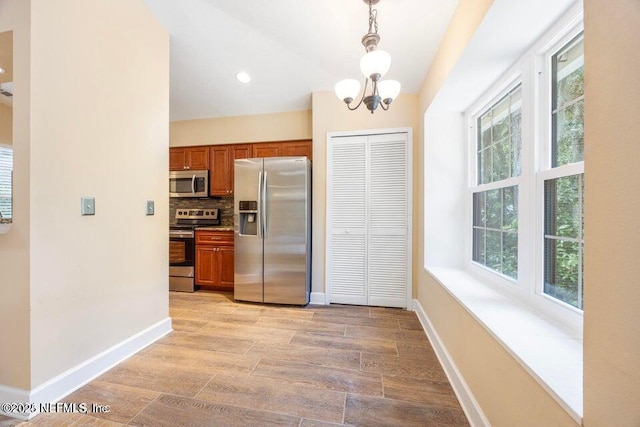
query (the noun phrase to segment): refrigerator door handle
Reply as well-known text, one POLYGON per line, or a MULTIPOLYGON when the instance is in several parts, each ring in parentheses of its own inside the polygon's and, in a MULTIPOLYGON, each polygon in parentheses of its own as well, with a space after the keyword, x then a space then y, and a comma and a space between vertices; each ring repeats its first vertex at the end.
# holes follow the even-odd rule
POLYGON ((263 239, 262 208, 262 196, 263 176, 263 172, 260 170, 258 178, 258 190, 257 211, 258 209, 257 216, 257 231, 258 237, 261 241, 263 239))
POLYGON ((267 181, 268 175, 266 169, 263 176, 262 189, 262 203, 261 207, 262 217, 263 235, 263 239, 267 237, 268 230, 267 213, 266 211, 267 207, 267 181))

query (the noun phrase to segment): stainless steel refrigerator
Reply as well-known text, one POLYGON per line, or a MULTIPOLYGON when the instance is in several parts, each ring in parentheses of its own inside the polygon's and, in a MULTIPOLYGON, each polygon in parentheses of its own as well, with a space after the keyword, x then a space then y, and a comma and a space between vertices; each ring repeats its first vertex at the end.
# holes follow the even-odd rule
POLYGON ((234 236, 235 240, 234 271, 234 296, 235 300, 281 304, 304 305, 309 303, 310 290, 311 254, 311 162, 305 157, 278 157, 235 160, 234 179, 234 236))

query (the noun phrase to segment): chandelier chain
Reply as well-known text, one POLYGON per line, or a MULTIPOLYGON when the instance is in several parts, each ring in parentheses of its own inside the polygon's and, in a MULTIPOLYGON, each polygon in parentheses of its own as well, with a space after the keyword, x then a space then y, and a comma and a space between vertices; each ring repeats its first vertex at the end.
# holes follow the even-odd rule
POLYGON ((369 33, 373 33, 376 34, 378 33, 377 14, 377 10, 372 8, 372 5, 370 1, 369 3, 369 33))

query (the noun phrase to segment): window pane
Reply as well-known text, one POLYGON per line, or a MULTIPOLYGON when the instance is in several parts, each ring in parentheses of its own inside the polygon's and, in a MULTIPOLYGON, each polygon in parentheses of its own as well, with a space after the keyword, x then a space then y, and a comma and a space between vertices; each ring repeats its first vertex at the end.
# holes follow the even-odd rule
POLYGON ((545 294, 549 295, 575 307, 582 308, 582 300, 579 271, 582 269, 582 265, 579 252, 579 243, 567 241, 551 239, 546 238, 545 241, 545 263, 548 268, 545 269, 545 277, 544 290, 545 294))
POLYGON ((476 228, 474 229, 473 242, 473 260, 478 262, 482 264, 486 264, 485 247, 485 237, 486 233, 485 229, 476 228))
POLYGON ((507 138, 495 144, 493 148, 493 172, 492 177, 494 182, 510 177, 511 161, 511 141, 507 138))
POLYGON ((518 227, 517 202, 517 191, 516 187, 508 187, 503 189, 504 198, 503 203, 503 218, 502 229, 506 231, 517 231, 518 227))
POLYGON ((480 179, 480 183, 486 183, 491 182, 492 167, 491 169, 492 162, 491 151, 491 146, 481 152, 481 157, 480 155, 481 160, 480 179))
POLYGON ((473 228, 473 260, 489 268, 513 278, 517 278, 518 239, 517 233, 518 225, 518 211, 517 207, 518 193, 516 186, 502 188, 474 193, 473 200, 474 223, 473 228))
POLYGON ((552 146, 552 167, 577 162, 584 160, 584 51, 582 35, 569 43, 552 57, 552 127, 553 131, 552 146))
POLYGON ((522 133, 521 125, 522 127, 521 90, 519 87, 511 94, 511 108, 510 127, 511 149, 512 154, 511 161, 511 172, 510 176, 519 176, 521 172, 520 159, 521 155, 522 133))
POLYGON ((486 201, 487 219, 487 223, 486 227, 490 229, 501 229, 502 204, 501 199, 501 189, 494 190, 490 190, 486 192, 486 201))
POLYGON ((491 144, 492 139, 491 136, 491 119, 489 115, 486 115, 482 120, 483 125, 481 136, 480 149, 488 148, 491 144))
POLYGON ((520 86, 518 86, 492 106, 483 114, 477 120, 478 131, 477 142, 478 184, 500 181, 520 174, 521 128, 521 93, 520 86))
POLYGON ((578 162, 584 160, 584 99, 580 99, 575 103, 559 110, 556 114, 555 125, 557 138, 556 143, 556 161, 555 166, 578 162))
POLYGON ((556 70, 554 77, 556 81, 557 86, 554 109, 561 107, 584 95, 584 48, 582 36, 577 37, 560 50, 553 58, 556 70))
POLYGON ((13 165, 13 150, 10 148, 0 147, 0 218, 12 218, 12 198, 11 187, 12 183, 11 181, 13 165))
POLYGON ((486 227, 486 220, 485 197, 485 193, 483 192, 473 194, 474 199, 473 204, 474 209, 473 222, 474 226, 486 227))
POLYGON ((583 222, 584 200, 584 175, 580 174, 545 181, 545 228, 544 269, 544 293, 576 307, 583 309, 583 287, 584 247, 583 234, 584 226, 583 222))
POLYGON ((518 259, 517 242, 517 233, 502 233, 503 241, 503 272, 504 274, 513 278, 517 278, 517 263, 518 259))
POLYGON ((499 231, 495 231, 487 230, 486 235, 486 266, 502 273, 502 248, 501 237, 502 233, 499 231))
POLYGON ((507 137, 509 133, 509 98, 507 98, 499 104, 494 108, 492 113, 493 117, 492 136, 492 140, 497 141, 501 140, 507 137))
POLYGON ((545 222, 545 234, 550 235, 557 236, 579 238, 580 226, 582 218, 582 208, 579 204, 579 175, 574 175, 551 180, 545 181, 545 201, 549 214, 545 222))

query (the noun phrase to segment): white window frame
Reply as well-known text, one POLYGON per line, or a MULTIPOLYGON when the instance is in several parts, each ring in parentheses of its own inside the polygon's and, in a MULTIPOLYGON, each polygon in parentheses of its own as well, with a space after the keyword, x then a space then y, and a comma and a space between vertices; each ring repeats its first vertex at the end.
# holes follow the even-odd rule
POLYGON ((534 309, 576 330, 582 331, 583 311, 544 293, 544 180, 584 173, 584 162, 575 163, 551 168, 551 58, 560 49, 583 31, 583 14, 581 8, 568 14, 542 36, 527 53, 523 56, 505 73, 475 102, 468 108, 465 115, 468 131, 467 136, 468 188, 466 202, 465 266, 468 271, 500 292, 513 296, 534 309), (512 279, 472 260, 473 228, 473 193, 513 185, 518 186, 518 279, 512 279), (477 117, 520 83, 522 92, 522 126, 521 175, 501 181, 477 185, 477 117))
MULTIPOLYGON (((516 71, 503 81, 490 98, 480 98, 485 102, 476 102, 465 116, 468 124, 468 149, 469 169, 467 199, 470 203, 467 212, 467 244, 465 250, 466 255, 465 264, 468 269, 485 280, 494 281, 509 292, 521 296, 522 292, 519 290, 521 261, 520 232, 518 231, 518 280, 507 276, 473 260, 473 197, 474 193, 514 186, 518 187, 518 230, 521 230, 520 217, 521 201, 520 189, 522 181, 522 174, 501 180, 488 183, 478 184, 478 139, 477 121, 479 117, 519 85, 523 85, 520 72, 516 71)), ((523 130, 522 146, 524 147, 524 128, 523 130)), ((524 97, 522 108, 524 114, 524 97)), ((522 149, 521 151, 521 167, 522 165, 522 149)))
POLYGON ((566 309, 581 317, 584 311, 544 293, 544 237, 545 233, 544 202, 544 189, 545 181, 584 173, 584 161, 552 167, 552 110, 551 106, 552 92, 552 57, 567 44, 583 32, 583 23, 581 19, 578 24, 573 25, 563 33, 554 38, 545 48, 543 53, 538 55, 537 62, 538 85, 540 89, 541 96, 537 111, 541 121, 539 143, 541 155, 538 159, 536 178, 536 198, 537 202, 536 211, 536 248, 535 295, 548 304, 552 304, 550 309, 557 311, 560 316, 566 309))

